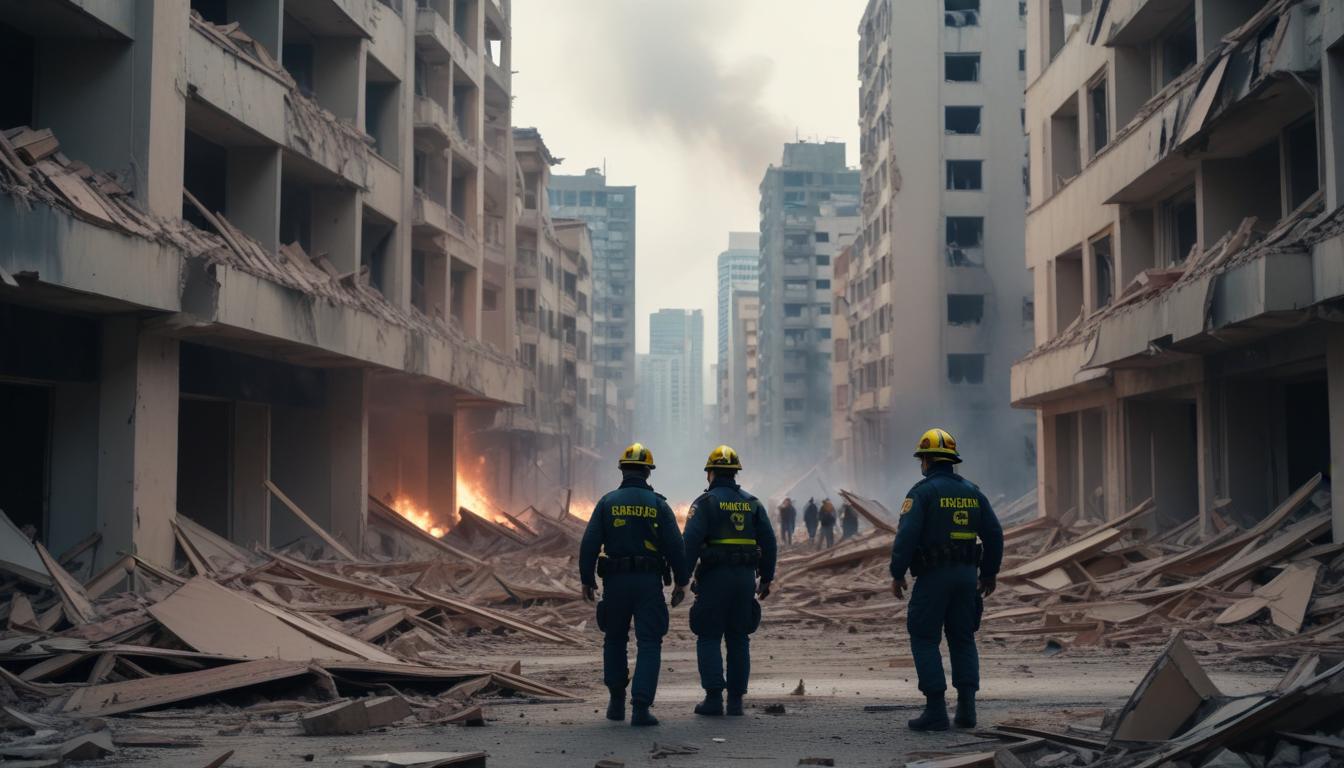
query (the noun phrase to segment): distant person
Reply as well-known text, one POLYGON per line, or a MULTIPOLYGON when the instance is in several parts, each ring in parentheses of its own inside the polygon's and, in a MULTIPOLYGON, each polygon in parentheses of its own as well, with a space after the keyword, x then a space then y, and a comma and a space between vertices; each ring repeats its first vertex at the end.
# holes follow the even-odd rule
POLYGON ((832 548, 835 543, 834 531, 837 520, 836 510, 830 499, 826 497, 819 508, 820 539, 818 543, 818 548, 832 548))
POLYGON ((797 511, 793 504, 791 498, 786 497, 778 509, 780 536, 781 540, 788 546, 792 546, 793 542, 793 535, 796 525, 797 511))
POLYGON ((925 711, 907 724, 913 731, 946 731, 949 726, 945 696, 947 685, 939 647, 942 637, 946 636, 951 664, 951 679, 958 696, 954 723, 960 728, 976 727, 975 697, 979 684, 979 660, 974 636, 980 623, 984 599, 994 592, 1003 554, 1003 528, 982 491, 954 471, 954 465, 961 462, 955 439, 944 430, 935 428, 924 433, 913 456, 918 457, 924 478, 911 489, 903 503, 890 561, 893 596, 902 599, 906 588, 905 574, 908 570, 917 578, 908 605, 906 622, 920 690, 926 697, 925 711))
POLYGON ((804 522, 808 536, 808 542, 809 546, 814 545, 819 519, 819 511, 814 499, 810 497, 804 511, 804 522))
POLYGON ((848 539, 857 535, 859 528, 859 517, 856 509, 852 504, 847 501, 841 506, 840 516, 842 532, 842 541, 848 539))
POLYGON ((655 466, 652 453, 638 442, 626 449, 618 463, 623 479, 618 489, 604 495, 595 507, 580 544, 579 567, 584 599, 593 603, 597 590, 596 576, 603 578, 602 598, 596 607, 597 626, 605 633, 603 648, 603 678, 611 696, 605 717, 615 721, 625 720, 626 685, 631 684, 632 726, 655 726, 659 722, 649 711, 653 703, 661 664, 661 643, 669 628, 669 613, 663 590, 667 570, 675 581, 670 601, 673 608, 683 600, 689 577, 684 545, 674 514, 662 496, 654 491, 648 481, 655 466), (632 619, 635 629, 637 652, 633 681, 629 679, 627 643, 632 619))
POLYGON ((777 549, 775 537, 764 505, 738 485, 736 477, 742 467, 737 452, 723 444, 712 451, 704 465, 709 488, 692 504, 684 535, 686 564, 694 569, 695 577, 691 590, 697 595, 690 611, 690 628, 697 637, 697 666, 706 698, 694 707, 695 714, 706 716, 741 716, 750 673, 750 635, 759 627, 761 612, 758 600, 767 598, 775 573, 777 549), (722 647, 726 647, 726 676, 722 647), (726 708, 722 696, 727 689, 726 708))

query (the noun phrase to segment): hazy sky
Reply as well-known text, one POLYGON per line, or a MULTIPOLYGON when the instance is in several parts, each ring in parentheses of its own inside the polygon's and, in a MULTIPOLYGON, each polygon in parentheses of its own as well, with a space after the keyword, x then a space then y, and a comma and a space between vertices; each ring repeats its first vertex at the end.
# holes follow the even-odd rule
POLYGON ((783 142, 795 139, 845 141, 850 165, 858 165, 857 28, 866 0, 512 0, 514 125, 537 127, 553 154, 566 160, 554 172, 574 175, 606 162, 609 183, 638 186, 637 259, 638 349, 648 351, 648 314, 664 307, 699 308, 705 312, 705 365, 716 361, 716 257, 726 247, 728 231, 758 231, 759 183, 768 164, 780 160, 783 142))

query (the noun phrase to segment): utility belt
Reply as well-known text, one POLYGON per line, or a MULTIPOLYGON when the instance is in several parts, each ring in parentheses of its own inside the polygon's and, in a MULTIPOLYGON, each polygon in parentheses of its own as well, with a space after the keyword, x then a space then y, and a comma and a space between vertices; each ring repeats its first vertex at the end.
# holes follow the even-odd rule
POLYGON ((670 585, 672 581, 671 569, 664 559, 660 557, 638 555, 632 556, 609 556, 603 555, 598 558, 596 570, 598 577, 605 579, 611 575, 629 573, 661 573, 664 584, 670 585))
POLYGON ((954 565, 979 565, 983 555, 983 547, 979 543, 968 542, 954 542, 939 546, 919 548, 912 559, 910 571, 917 578, 937 568, 954 565))
POLYGON ((744 566, 757 567, 762 556, 759 547, 752 545, 711 545, 701 553, 697 567, 697 577, 705 570, 719 567, 734 566, 744 566))

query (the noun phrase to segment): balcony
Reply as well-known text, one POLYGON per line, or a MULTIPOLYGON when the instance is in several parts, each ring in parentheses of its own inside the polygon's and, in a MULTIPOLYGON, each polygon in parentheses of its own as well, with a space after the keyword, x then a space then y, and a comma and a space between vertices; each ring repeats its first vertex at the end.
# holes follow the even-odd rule
POLYGON ((487 142, 483 145, 484 153, 484 164, 486 171, 493 174, 499 178, 507 178, 509 166, 503 153, 487 142))
POLYGON ((468 136, 456 119, 449 122, 451 130, 453 154, 475 167, 479 166, 480 151, 476 140, 468 136))
POLYGON ((417 187, 414 191, 412 218, 412 225, 417 228, 423 228, 438 233, 446 234, 448 230, 448 212, 443 205, 429 198, 427 194, 417 187))
POLYGON ((446 148, 450 143, 452 136, 447 113, 444 107, 434 100, 424 96, 416 95, 414 107, 414 127, 417 132, 423 132, 432 138, 437 145, 446 148))
POLYGON ((416 7, 415 40, 416 51, 426 62, 439 65, 449 63, 453 56, 455 39, 450 24, 436 11, 430 8, 416 7))

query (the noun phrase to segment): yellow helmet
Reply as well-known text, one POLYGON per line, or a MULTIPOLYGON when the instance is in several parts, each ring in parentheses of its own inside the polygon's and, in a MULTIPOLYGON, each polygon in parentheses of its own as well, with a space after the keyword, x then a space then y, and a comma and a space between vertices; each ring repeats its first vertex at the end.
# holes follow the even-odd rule
POLYGON ((740 459, 736 451, 727 445, 719 445, 710 453, 705 466, 705 471, 718 469, 727 470, 742 470, 740 459))
POLYGON ((644 467, 651 470, 656 468, 651 451, 641 443, 635 442, 627 447, 618 463, 618 468, 633 467, 644 467))
POLYGON ((917 449, 913 455, 918 458, 926 457, 936 461, 942 461, 954 463, 960 463, 962 460, 958 452, 955 438, 945 430, 938 428, 932 428, 925 432, 919 442, 917 449))

